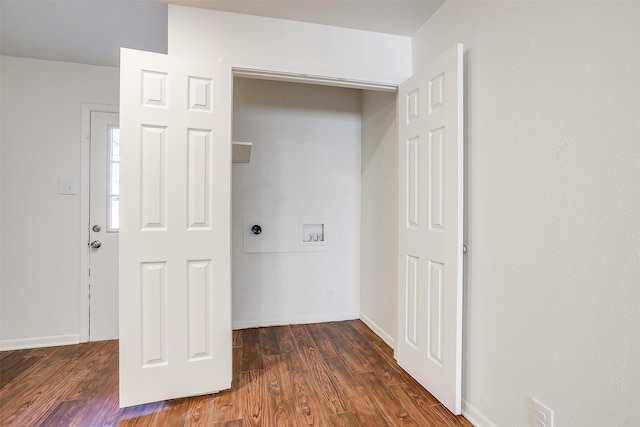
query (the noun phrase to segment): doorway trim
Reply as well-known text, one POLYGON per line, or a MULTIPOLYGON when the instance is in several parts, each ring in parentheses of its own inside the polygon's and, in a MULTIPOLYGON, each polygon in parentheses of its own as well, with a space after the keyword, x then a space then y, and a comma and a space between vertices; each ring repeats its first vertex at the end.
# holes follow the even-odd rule
POLYGON ((80 219, 79 223, 80 231, 80 239, 79 243, 80 253, 80 268, 79 275, 80 289, 79 312, 80 317, 79 322, 79 342, 89 342, 89 321, 89 251, 87 245, 89 241, 89 206, 90 195, 89 191, 90 169, 90 151, 91 117, 91 112, 102 112, 119 113, 119 106, 117 105, 86 103, 82 103, 81 136, 80 151, 81 155, 80 162, 80 219))
POLYGON ((234 77, 240 77, 266 80, 303 83, 327 86, 343 87, 346 88, 368 90, 388 92, 396 92, 398 87, 396 84, 389 84, 377 82, 359 81, 342 78, 328 77, 322 76, 288 72, 276 71, 269 71, 247 68, 240 66, 233 66, 232 70, 234 77))
POLYGON ((395 82, 371 81, 358 80, 347 77, 320 75, 296 69, 286 69, 277 67, 273 67, 262 64, 253 64, 237 62, 226 58, 221 58, 220 62, 229 64, 233 77, 238 77, 277 81, 292 82, 329 86, 368 90, 388 92, 397 92, 399 84, 395 82))

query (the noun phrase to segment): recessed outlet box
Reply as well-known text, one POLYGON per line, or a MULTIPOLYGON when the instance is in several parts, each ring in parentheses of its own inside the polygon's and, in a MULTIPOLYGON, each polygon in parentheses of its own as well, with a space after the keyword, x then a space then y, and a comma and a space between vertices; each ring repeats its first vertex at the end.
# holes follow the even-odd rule
POLYGON ((302 231, 302 240, 304 243, 319 242, 324 242, 324 224, 303 224, 302 231))
POLYGON ((323 220, 299 220, 299 245, 305 246, 310 245, 327 245, 327 221, 323 220))
POLYGON ((532 398, 533 407, 532 418, 532 427, 554 427, 554 422, 553 411, 551 409, 534 398, 532 398))

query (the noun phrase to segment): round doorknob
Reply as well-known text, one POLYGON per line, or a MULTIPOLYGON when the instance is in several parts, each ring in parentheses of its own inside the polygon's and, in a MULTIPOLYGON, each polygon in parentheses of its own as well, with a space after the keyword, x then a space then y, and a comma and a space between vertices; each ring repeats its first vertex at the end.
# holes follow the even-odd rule
POLYGON ((96 249, 100 248, 102 245, 102 244, 99 240, 95 240, 90 243, 91 248, 96 249))
POLYGON ((262 233, 262 227, 259 225, 253 225, 251 228, 251 233, 255 235, 258 235, 262 233))

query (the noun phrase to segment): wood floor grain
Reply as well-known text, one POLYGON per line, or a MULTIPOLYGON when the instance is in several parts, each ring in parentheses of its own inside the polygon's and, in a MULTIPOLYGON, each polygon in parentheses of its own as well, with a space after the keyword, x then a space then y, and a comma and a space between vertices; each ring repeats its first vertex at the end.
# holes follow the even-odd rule
POLYGON ((0 426, 77 426, 278 427, 358 427, 410 426, 431 427, 473 427, 464 417, 453 415, 397 365, 391 349, 360 320, 248 329, 233 331, 233 372, 232 389, 216 394, 158 402, 122 409, 118 408, 118 341, 107 341, 68 346, 0 352, 0 426))

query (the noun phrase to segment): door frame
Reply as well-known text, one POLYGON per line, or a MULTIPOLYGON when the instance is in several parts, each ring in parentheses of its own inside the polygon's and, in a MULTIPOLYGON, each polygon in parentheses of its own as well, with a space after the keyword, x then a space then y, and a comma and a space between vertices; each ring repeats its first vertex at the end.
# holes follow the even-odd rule
POLYGON ((357 89, 390 92, 397 92, 400 82, 374 81, 357 80, 350 77, 342 77, 339 75, 318 75, 309 70, 304 70, 297 68, 285 68, 269 66, 255 62, 238 62, 234 60, 222 57, 219 62, 229 64, 233 77, 238 77, 287 82, 312 84, 357 89))
POLYGON ((80 222, 79 220, 80 238, 79 244, 80 252, 80 268, 79 275, 80 289, 79 312, 80 317, 79 322, 79 342, 88 342, 90 337, 89 308, 90 301, 89 296, 90 289, 89 270, 90 266, 89 261, 89 249, 87 245, 89 241, 89 232, 90 186, 90 160, 91 112, 119 113, 119 105, 87 103, 81 103, 82 108, 80 156, 80 222))

